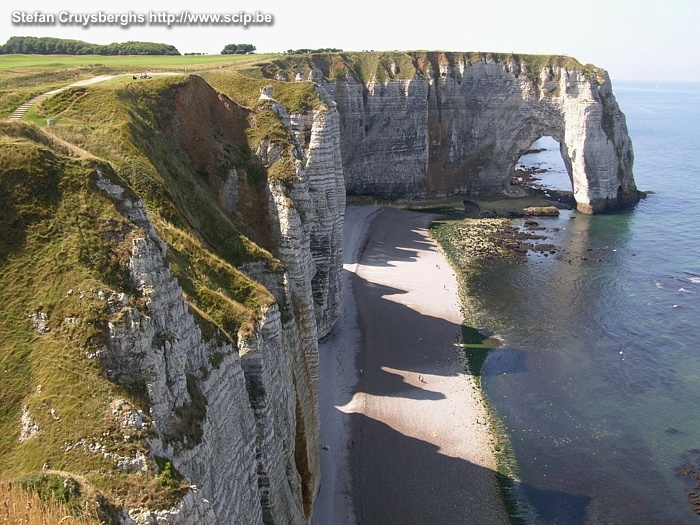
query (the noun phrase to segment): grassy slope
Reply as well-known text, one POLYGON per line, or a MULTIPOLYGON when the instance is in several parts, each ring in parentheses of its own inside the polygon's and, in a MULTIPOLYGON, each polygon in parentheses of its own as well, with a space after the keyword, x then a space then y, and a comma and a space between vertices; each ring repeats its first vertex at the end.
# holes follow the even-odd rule
POLYGON ((4 524, 8 523, 30 525, 60 524, 65 525, 88 525, 94 522, 85 516, 74 517, 70 508, 62 502, 55 502, 47 501, 37 493, 28 494, 20 485, 0 482, 0 522, 4 524))
MULTIPOLYGON (((38 471, 46 464, 55 469, 84 474, 91 486, 122 501, 138 504, 149 499, 154 506, 168 504, 173 493, 159 486, 153 474, 131 475, 114 473, 114 460, 105 460, 101 454, 85 453, 87 444, 105 442, 109 451, 129 456, 147 447, 132 430, 132 440, 100 438, 103 433, 119 434, 107 403, 110 398, 127 398, 135 406, 141 401, 103 377, 97 360, 85 357, 104 343, 102 329, 108 316, 105 303, 96 297, 100 289, 130 292, 135 306, 139 299, 128 286, 124 264, 127 260, 132 226, 115 211, 113 203, 95 188, 95 164, 101 164, 105 172, 131 186, 144 200, 155 227, 169 246, 168 259, 205 334, 214 335, 215 329, 227 339, 235 341, 240 330, 251 330, 261 308, 274 301, 268 291, 235 268, 244 262, 263 261, 271 273, 281 270, 280 262, 237 231, 232 217, 214 203, 211 192, 166 131, 174 93, 188 82, 188 78, 154 78, 148 82, 124 84, 117 82, 72 90, 46 101, 46 107, 37 107, 29 120, 43 121, 44 111, 60 117, 52 136, 29 123, 8 123, 0 125, 0 296, 5 301, 0 317, 0 357, 3 373, 0 380, 0 478, 12 478, 38 471), (24 405, 43 432, 35 438, 19 444, 20 419, 24 405), (40 336, 27 317, 39 311, 48 314, 50 331, 40 336), (65 452, 67 444, 85 440, 86 445, 65 452), (65 320, 78 317, 77 324, 65 320)), ((245 172, 256 168, 232 146, 225 161, 245 172)), ((263 183, 264 179, 251 181, 250 186, 263 183)))
POLYGON ((324 107, 311 82, 281 82, 265 78, 256 74, 259 71, 255 68, 246 68, 241 71, 229 70, 208 70, 200 73, 201 77, 217 90, 226 95, 240 105, 249 108, 258 106, 261 86, 273 86, 273 98, 280 102, 289 112, 303 111, 316 108, 324 107))
MULTIPOLYGON (((212 304, 211 319, 219 319, 218 325, 232 340, 236 340, 236 331, 244 322, 251 323, 253 313, 273 301, 266 290, 234 268, 242 263, 263 260, 272 272, 280 269, 279 263, 268 253, 239 232, 228 215, 218 206, 201 177, 197 177, 198 166, 188 165, 188 160, 166 130, 168 116, 173 113, 172 93, 189 82, 187 77, 173 78, 155 78, 147 82, 129 82, 90 86, 86 89, 67 92, 64 100, 52 101, 47 110, 42 104, 36 111, 45 116, 47 111, 58 117, 59 125, 51 129, 59 136, 102 158, 109 160, 118 172, 144 200, 151 219, 164 240, 177 249, 170 250, 174 270, 192 303, 202 309, 203 304, 212 304), (219 276, 223 266, 228 266, 229 281, 219 276), (223 304, 219 294, 222 289, 230 300, 223 304), (226 309, 230 315, 223 315, 220 309, 226 309)), ((253 171, 240 150, 222 152, 223 161, 244 170, 253 171)))
MULTIPOLYGON (((251 75, 249 70, 243 73, 229 70, 201 72, 201 76, 211 86, 243 107, 254 109, 251 126, 247 131, 250 149, 256 149, 265 139, 283 146, 285 155, 267 168, 267 179, 289 183, 293 182, 297 177, 296 168, 292 161, 292 140, 289 132, 273 109, 270 102, 260 100, 260 91, 262 87, 272 87, 273 91, 272 96, 291 113, 328 109, 317 94, 314 83, 308 82, 283 82, 262 78, 257 74, 251 75)), ((256 69, 254 73, 260 73, 256 69)))
POLYGON ((138 404, 127 392, 104 378, 98 360, 90 358, 104 343, 104 323, 110 318, 105 301, 99 299, 98 292, 122 287, 128 247, 133 229, 95 185, 97 160, 72 156, 69 150, 27 125, 3 124, 0 128, 0 229, 0 296, 3 300, 0 322, 0 468, 3 478, 21 477, 46 467, 77 474, 88 474, 92 486, 97 490, 135 503, 145 496, 124 490, 130 486, 147 486, 164 503, 152 475, 116 473, 114 461, 87 448, 99 442, 107 451, 124 456, 147 450, 138 433, 130 430, 131 440, 125 440, 109 406, 110 399, 123 398, 138 404), (20 418, 24 406, 41 430, 36 438, 20 443, 20 418), (33 326, 29 316, 39 312, 48 315, 48 332, 41 334, 33 326))

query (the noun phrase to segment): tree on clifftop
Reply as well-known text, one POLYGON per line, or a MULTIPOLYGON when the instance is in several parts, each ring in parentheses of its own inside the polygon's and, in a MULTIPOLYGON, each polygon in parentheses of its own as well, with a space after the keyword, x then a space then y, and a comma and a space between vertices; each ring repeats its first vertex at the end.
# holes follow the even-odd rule
POLYGON ((220 54, 224 55, 229 54, 247 54, 252 53, 256 50, 256 46, 249 44, 227 44, 223 49, 220 54))

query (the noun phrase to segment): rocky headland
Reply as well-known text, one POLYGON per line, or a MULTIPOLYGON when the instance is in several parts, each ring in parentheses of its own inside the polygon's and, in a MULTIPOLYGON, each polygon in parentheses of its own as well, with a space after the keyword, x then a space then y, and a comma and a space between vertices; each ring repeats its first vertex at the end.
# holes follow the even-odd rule
POLYGON ((633 151, 623 114, 616 102, 607 72, 590 65, 585 66, 570 57, 466 53, 375 53, 360 57, 349 55, 294 57, 272 63, 265 71, 271 76, 314 80, 334 98, 340 115, 342 152, 348 193, 400 198, 506 193, 510 177, 519 158, 542 136, 550 136, 560 143, 561 154, 571 179, 577 208, 584 213, 598 213, 634 203, 641 198, 633 180, 633 151))

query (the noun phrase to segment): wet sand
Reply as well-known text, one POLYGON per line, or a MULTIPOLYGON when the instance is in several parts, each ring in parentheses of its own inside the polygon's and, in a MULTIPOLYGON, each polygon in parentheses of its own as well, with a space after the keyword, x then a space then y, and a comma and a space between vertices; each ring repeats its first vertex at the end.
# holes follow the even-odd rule
POLYGON ((461 314, 458 302, 456 277, 433 241, 426 235, 430 215, 388 208, 348 206, 345 221, 345 302, 341 320, 320 347, 321 440, 322 480, 312 522, 316 525, 329 524, 508 524, 495 480, 493 446, 482 399, 472 377, 465 373, 458 346, 461 335, 461 314))

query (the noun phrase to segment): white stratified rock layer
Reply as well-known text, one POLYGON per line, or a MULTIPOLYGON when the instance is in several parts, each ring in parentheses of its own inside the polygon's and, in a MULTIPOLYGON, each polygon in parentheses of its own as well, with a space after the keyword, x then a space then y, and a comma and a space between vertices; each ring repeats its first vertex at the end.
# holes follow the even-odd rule
MULTIPOLYGON (((319 483, 318 339, 329 332, 337 318, 342 300, 342 235, 346 185, 349 192, 401 197, 505 191, 513 166, 533 141, 548 134, 559 141, 580 211, 591 213, 617 206, 622 198, 636 194, 632 173, 633 154, 624 119, 604 71, 595 80, 580 71, 548 66, 534 79, 512 65, 487 61, 441 67, 427 77, 362 84, 351 79, 328 83, 317 70, 312 75, 325 106, 289 116, 268 89, 264 95, 295 137, 293 150, 265 142, 256 153, 268 166, 286 154, 297 168, 294 182, 269 182, 269 218, 276 253, 286 269, 281 283, 254 262, 241 269, 270 288, 278 303, 261 312, 253 333, 239 334, 237 347, 217 338, 205 340, 166 261, 167 248, 148 219, 141 202, 106 177, 98 176, 98 187, 115 201, 119 209, 144 235, 134 240, 130 266, 132 280, 148 302, 143 312, 125 304, 119 321, 109 325, 109 342, 99 353, 108 378, 146 391, 155 435, 150 441, 151 455, 167 458, 193 488, 176 508, 166 511, 127 509, 123 523, 307 525, 319 483)), ((223 205, 230 211, 238 207, 238 176, 234 172, 223 192, 223 205)))
MULTIPOLYGON (((269 183, 269 214, 278 254, 285 267, 284 290, 272 290, 281 302, 261 311, 253 334, 239 334, 237 348, 219 338, 205 340, 165 259, 167 248, 147 218, 141 202, 101 174, 97 185, 117 203, 118 209, 146 234, 134 240, 130 262, 130 278, 147 300, 145 312, 125 305, 117 321, 109 325, 109 342, 99 353, 108 378, 134 388, 146 389, 155 436, 150 440, 151 455, 167 458, 188 483, 196 486, 175 509, 159 512, 131 508, 123 518, 124 523, 307 525, 319 483, 318 338, 329 331, 338 316, 341 302, 342 238, 345 192, 338 129, 339 118, 332 100, 326 106, 310 113, 289 116, 278 104, 276 109, 298 140, 294 159, 298 177, 292 184, 269 183)), ((269 276, 253 263, 243 270, 264 282, 269 276)), ((271 163, 281 150, 272 146, 259 154, 271 163)))
POLYGON ((639 199, 632 173, 633 153, 624 117, 615 100, 607 73, 599 69, 596 73, 546 66, 536 76, 524 71, 515 63, 500 63, 490 59, 470 64, 460 62, 452 66, 441 66, 436 75, 432 68, 425 77, 379 81, 371 80, 365 85, 351 78, 321 82, 337 103, 341 118, 341 141, 347 192, 397 198, 506 192, 514 167, 521 156, 539 137, 550 136, 560 142, 562 155, 570 175, 579 210, 588 213, 601 212, 639 199))

